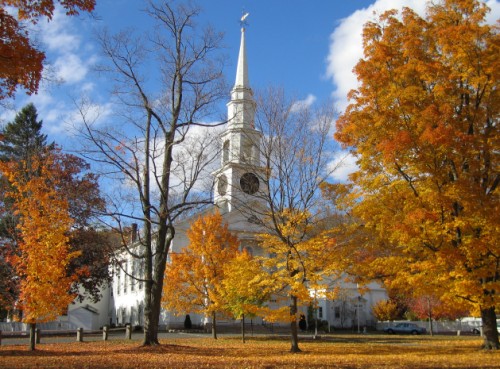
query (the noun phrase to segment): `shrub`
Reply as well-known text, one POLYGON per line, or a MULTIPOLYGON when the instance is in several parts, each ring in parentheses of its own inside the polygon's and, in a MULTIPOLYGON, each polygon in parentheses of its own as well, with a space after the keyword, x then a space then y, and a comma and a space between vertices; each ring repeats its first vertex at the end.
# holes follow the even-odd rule
POLYGON ((192 324, 191 319, 189 314, 187 314, 184 321, 184 328, 186 329, 190 329, 192 328, 192 324))

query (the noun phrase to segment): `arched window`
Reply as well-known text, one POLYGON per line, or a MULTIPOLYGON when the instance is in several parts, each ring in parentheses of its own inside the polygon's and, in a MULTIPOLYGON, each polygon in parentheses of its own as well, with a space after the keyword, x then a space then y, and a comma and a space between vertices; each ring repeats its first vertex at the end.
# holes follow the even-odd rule
POLYGON ((241 161, 247 163, 251 163, 252 161, 252 149, 253 145, 251 141, 248 137, 242 137, 241 152, 241 161))
POLYGON ((229 140, 225 140, 223 144, 223 164, 229 161, 229 156, 230 142, 229 140))

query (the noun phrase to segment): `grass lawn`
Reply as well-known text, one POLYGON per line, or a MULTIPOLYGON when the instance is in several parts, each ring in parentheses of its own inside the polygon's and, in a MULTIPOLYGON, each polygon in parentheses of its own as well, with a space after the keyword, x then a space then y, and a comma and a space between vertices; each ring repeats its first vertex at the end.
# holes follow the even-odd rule
POLYGON ((161 347, 139 347, 137 341, 117 341, 49 344, 39 344, 35 352, 28 351, 25 345, 0 346, 0 368, 148 368, 187 368, 191 369, 204 368, 500 368, 500 351, 488 352, 480 349, 481 339, 474 337, 361 335, 331 335, 315 341, 303 339, 300 345, 303 352, 296 354, 289 353, 290 344, 288 339, 268 338, 262 337, 252 338, 244 344, 237 338, 224 337, 217 340, 209 338, 179 338, 163 340, 161 347))

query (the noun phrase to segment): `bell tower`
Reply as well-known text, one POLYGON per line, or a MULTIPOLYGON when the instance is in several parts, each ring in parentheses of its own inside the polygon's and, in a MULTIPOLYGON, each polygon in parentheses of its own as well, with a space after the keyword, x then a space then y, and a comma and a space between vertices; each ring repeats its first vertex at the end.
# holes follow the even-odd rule
POLYGON ((231 92, 231 98, 227 105, 228 113, 228 122, 226 130, 221 135, 222 143, 221 168, 215 172, 214 202, 220 207, 222 212, 229 212, 239 207, 263 201, 264 189, 263 176, 264 172, 260 157, 260 146, 262 133, 256 130, 254 121, 256 105, 249 83, 245 39, 245 28, 241 27, 241 38, 235 84, 231 92))

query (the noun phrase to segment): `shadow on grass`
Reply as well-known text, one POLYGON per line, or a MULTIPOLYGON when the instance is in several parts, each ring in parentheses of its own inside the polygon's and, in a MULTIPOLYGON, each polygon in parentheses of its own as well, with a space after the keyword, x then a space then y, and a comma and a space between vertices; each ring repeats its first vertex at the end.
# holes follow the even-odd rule
POLYGON ((193 346, 178 344, 162 344, 154 346, 141 346, 136 343, 130 343, 128 340, 123 342, 86 342, 57 344, 53 343, 47 344, 40 344, 35 351, 30 351, 27 346, 11 346, 12 348, 5 349, 0 349, 0 357, 21 357, 25 358, 34 357, 40 358, 47 357, 74 357, 97 356, 109 356, 115 354, 164 354, 187 355, 208 357, 228 355, 232 352, 228 349, 217 347, 216 351, 213 347, 193 346))

